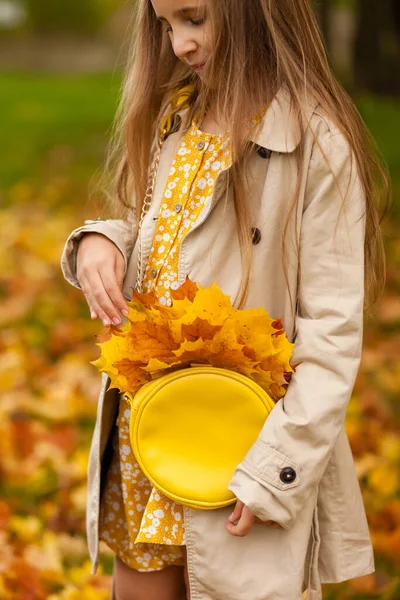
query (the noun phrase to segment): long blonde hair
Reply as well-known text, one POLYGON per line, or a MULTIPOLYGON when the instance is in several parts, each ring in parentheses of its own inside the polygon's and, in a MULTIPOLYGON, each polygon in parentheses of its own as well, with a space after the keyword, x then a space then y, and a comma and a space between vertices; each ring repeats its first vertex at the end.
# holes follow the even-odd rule
MULTIPOLYGON (((304 108, 302 100, 306 91, 314 97, 328 116, 340 129, 350 145, 366 195, 365 280, 365 308, 369 311, 381 294, 385 278, 385 253, 380 224, 388 209, 389 185, 387 174, 376 154, 370 134, 351 99, 336 79, 329 65, 316 18, 310 0, 222 0, 207 3, 207 13, 215 42, 208 64, 208 86, 187 66, 175 56, 168 35, 163 34, 161 24, 157 19, 150 0, 137 0, 133 15, 133 42, 124 80, 121 100, 109 149, 106 168, 113 175, 107 195, 114 208, 114 216, 139 218, 145 193, 151 159, 151 149, 162 117, 168 108, 173 92, 189 84, 193 89, 186 124, 198 112, 204 116, 212 101, 218 120, 220 116, 230 124, 232 161, 229 182, 232 186, 242 261, 243 277, 235 303, 242 309, 246 301, 252 258, 252 245, 246 197, 247 175, 252 146, 249 141, 249 128, 243 126, 261 108, 271 102, 283 84, 289 92, 293 109, 302 130, 304 108), (379 218, 379 200, 384 194, 387 199, 384 214, 379 218)), ((286 235, 291 213, 297 214, 296 206, 299 200, 304 149, 301 142, 296 151, 298 179, 292 205, 286 221, 282 243, 283 267, 287 281, 286 252, 286 235)))

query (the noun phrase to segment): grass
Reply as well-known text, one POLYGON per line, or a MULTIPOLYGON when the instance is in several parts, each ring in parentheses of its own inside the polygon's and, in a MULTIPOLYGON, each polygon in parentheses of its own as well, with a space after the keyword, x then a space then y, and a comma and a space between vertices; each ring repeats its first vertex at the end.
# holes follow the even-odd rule
POLYGON ((100 165, 116 106, 120 82, 119 75, 106 74, 81 76, 59 76, 38 74, 2 73, 0 77, 1 96, 0 103, 2 126, 0 130, 0 143, 3 150, 0 166, 0 176, 1 188, 6 189, 25 179, 37 181, 44 181, 54 173, 78 179, 88 179, 100 165))

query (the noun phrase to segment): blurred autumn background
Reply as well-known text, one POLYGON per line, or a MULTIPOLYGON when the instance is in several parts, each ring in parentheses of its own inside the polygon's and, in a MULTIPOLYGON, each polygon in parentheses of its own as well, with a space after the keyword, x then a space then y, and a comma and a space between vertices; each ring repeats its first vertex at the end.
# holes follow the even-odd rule
MULTIPOLYGON (((103 544, 98 574, 92 576, 86 548, 84 528, 88 450, 95 420, 100 378, 90 362, 99 355, 94 336, 99 330, 99 321, 91 322, 83 295, 63 280, 59 264, 63 244, 71 230, 97 215, 88 199, 91 180, 101 166, 119 93, 126 48, 125 36, 133 2, 118 0, 0 0, 0 149, 0 226, 2 251, 0 257, 0 391, 0 600, 99 600, 108 598, 113 557, 103 544)), ((364 498, 375 551, 376 573, 335 586, 324 585, 324 599, 400 599, 400 274, 400 209, 397 201, 400 189, 400 3, 396 0, 318 0, 316 6, 334 68, 356 101, 389 166, 393 182, 393 203, 384 227, 388 264, 387 289, 374 317, 366 320, 363 358, 346 422, 364 498)))

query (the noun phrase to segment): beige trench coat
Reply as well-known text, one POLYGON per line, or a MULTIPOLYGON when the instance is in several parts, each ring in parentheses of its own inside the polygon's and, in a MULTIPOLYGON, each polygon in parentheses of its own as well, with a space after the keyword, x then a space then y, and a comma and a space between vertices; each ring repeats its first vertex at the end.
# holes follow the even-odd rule
MULTIPOLYGON (((300 140, 286 93, 281 89, 264 117, 251 165, 252 179, 249 197, 252 225, 260 230, 260 241, 255 246, 247 307, 264 307, 273 318, 282 317, 289 340, 296 343, 291 363, 302 363, 293 375, 285 397, 276 404, 253 446, 234 472, 229 488, 262 520, 272 519, 282 525, 282 530, 256 524, 245 538, 232 537, 224 528, 232 507, 211 511, 184 509, 191 600, 301 600, 301 590, 308 588, 308 600, 321 599, 321 583, 338 582, 374 572, 374 558, 365 511, 351 451, 344 426, 346 410, 359 367, 362 347, 365 213, 365 200, 355 168, 350 174, 349 149, 341 133, 315 105, 309 106, 310 123, 317 139, 307 129, 297 227, 293 215, 290 235, 300 243, 301 283, 298 299, 297 336, 281 262, 281 232, 295 186, 295 152, 300 140), (334 232, 341 205, 337 182, 344 193, 350 185, 346 211, 341 214, 335 240, 334 232), (280 476, 284 468, 294 469, 294 479, 286 482, 280 476), (334 176, 322 156, 328 156, 334 176)), ((231 192, 223 194, 226 170, 218 174, 213 194, 193 228, 183 239, 179 260, 179 284, 188 276, 206 286, 215 282, 234 299, 241 278, 240 255, 231 192)), ((94 574, 98 564, 98 536, 99 506, 104 452, 112 431, 118 402, 116 390, 107 391, 109 378, 103 373, 88 469, 87 538, 94 574)), ((76 245, 85 232, 100 232, 116 244, 125 258, 124 297, 129 301, 136 279, 138 246, 135 227, 119 220, 88 220, 68 237, 60 262, 66 281, 79 288, 76 276, 76 245)), ((162 149, 153 202, 143 224, 143 261, 148 260, 163 192, 173 158, 183 136, 182 109, 162 149)), ((295 297, 298 271, 294 244, 288 244, 290 293, 295 297)))

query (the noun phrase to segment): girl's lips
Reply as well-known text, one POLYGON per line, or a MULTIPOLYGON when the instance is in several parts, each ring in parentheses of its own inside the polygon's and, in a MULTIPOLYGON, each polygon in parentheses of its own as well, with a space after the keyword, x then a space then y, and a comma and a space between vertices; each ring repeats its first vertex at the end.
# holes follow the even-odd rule
POLYGON ((205 63, 201 63, 196 69, 195 67, 195 70, 197 73, 201 71, 203 68, 205 63))

